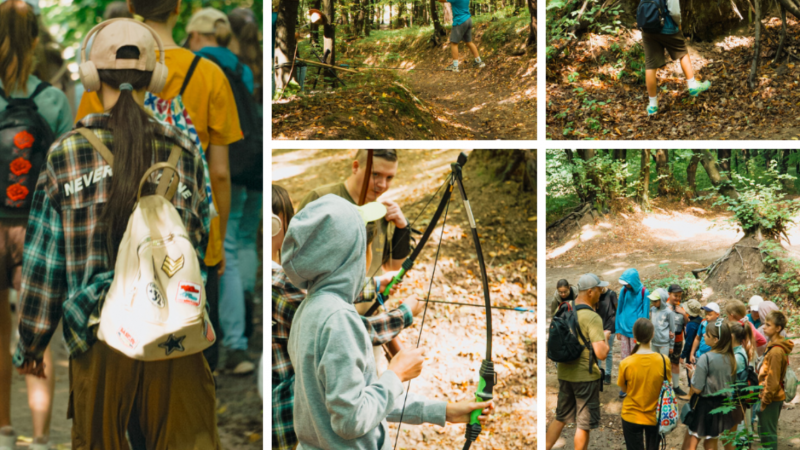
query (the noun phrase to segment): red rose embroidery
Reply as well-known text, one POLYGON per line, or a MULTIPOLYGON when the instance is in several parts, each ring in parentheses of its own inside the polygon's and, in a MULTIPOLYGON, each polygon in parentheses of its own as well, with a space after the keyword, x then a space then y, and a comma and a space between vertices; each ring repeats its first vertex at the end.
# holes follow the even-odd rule
POLYGON ((13 201, 20 201, 26 198, 29 193, 28 189, 24 186, 17 183, 12 185, 8 187, 6 192, 9 199, 13 201))
POLYGON ((20 149, 24 149, 32 147, 34 142, 34 138, 31 134, 26 131, 21 131, 15 135, 14 140, 15 145, 20 149))
POLYGON ((20 176, 28 173, 32 166, 30 162, 23 158, 19 157, 14 160, 10 163, 10 169, 13 174, 17 176, 20 176))

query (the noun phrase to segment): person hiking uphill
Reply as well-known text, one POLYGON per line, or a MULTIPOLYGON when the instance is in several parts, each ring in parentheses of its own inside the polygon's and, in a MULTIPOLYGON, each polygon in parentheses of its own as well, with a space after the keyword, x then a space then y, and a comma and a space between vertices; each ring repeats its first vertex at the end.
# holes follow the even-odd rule
POLYGON ((681 67, 686 77, 690 97, 695 97, 709 89, 711 85, 710 81, 698 82, 695 77, 685 39, 681 29, 681 13, 679 0, 655 0, 655 3, 665 6, 667 11, 663 19, 663 26, 649 27, 644 24, 642 18, 642 11, 648 4, 652 5, 653 1, 644 0, 640 3, 637 18, 638 25, 642 30, 643 45, 645 53, 645 76, 649 103, 646 110, 649 117, 658 112, 658 99, 657 95, 658 85, 656 76, 657 70, 667 64, 664 54, 665 49, 673 60, 680 60, 681 67))
MULTIPOLYGON (((650 307, 649 292, 643 285, 640 280, 639 274, 636 269, 630 268, 625 271, 619 279, 619 281, 622 286, 619 296, 615 324, 617 339, 620 343, 621 351, 621 361, 631 355, 635 344, 633 334, 633 326, 639 318, 649 318, 650 307)), ((624 398, 626 393, 620 390, 620 398, 624 398)))
POLYGON ((445 71, 459 72, 459 53, 458 46, 459 42, 464 41, 475 59, 472 67, 482 68, 486 65, 481 59, 477 46, 472 41, 472 25, 471 16, 469 10, 469 0, 437 0, 441 3, 450 3, 453 11, 453 25, 450 37, 450 46, 453 63, 444 69, 445 71))

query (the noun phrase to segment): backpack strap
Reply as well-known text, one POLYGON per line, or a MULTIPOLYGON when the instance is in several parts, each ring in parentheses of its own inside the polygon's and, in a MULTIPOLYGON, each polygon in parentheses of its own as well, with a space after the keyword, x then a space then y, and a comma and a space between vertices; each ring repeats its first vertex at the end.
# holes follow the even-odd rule
POLYGON ((95 150, 99 152, 105 161, 113 168, 114 157, 111 151, 103 143, 97 136, 94 132, 87 128, 80 128, 75 130, 77 132, 86 138, 95 150))
POLYGON ((182 96, 198 64, 202 57, 198 55, 195 55, 194 59, 193 59, 186 76, 180 90, 178 94, 182 96))
MULTIPOLYGON (((179 186, 179 176, 175 171, 176 176, 162 174, 155 194, 163 196, 168 200, 172 200, 179 186)), ((176 167, 182 152, 182 148, 177 145, 173 145, 170 155, 167 162, 172 167, 176 167)))
POLYGON ((592 374, 593 365, 597 364, 599 370, 599 364, 594 352, 593 346, 583 334, 581 330, 580 325, 578 321, 578 312, 581 310, 588 310, 594 312, 594 310, 591 306, 583 304, 575 305, 575 330, 578 337, 583 343, 585 347, 589 350, 590 354, 589 373, 592 374))
MULTIPOLYGON (((9 98, 3 88, 0 88, 0 97, 8 103, 11 103, 12 100, 28 100, 33 101, 40 93, 52 85, 44 81, 41 81, 37 86, 32 93, 28 98, 24 99, 9 98)), ((32 106, 36 107, 35 102, 32 106)))
MULTIPOLYGON (((169 162, 160 162, 153 165, 147 169, 140 181, 139 187, 137 193, 137 202, 140 201, 142 188, 148 180, 152 173, 158 170, 168 170, 172 171, 175 175, 175 177, 179 179, 180 175, 177 169, 174 165, 170 165, 169 162)), ((166 177, 162 175, 162 180, 166 177)), ((174 153, 174 147, 173 150, 174 153)))

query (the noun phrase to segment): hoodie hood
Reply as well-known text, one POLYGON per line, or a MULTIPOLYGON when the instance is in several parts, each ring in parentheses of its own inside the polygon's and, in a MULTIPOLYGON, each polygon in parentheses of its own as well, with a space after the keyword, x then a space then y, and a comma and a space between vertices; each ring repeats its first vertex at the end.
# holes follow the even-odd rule
POLYGON ((633 338, 632 328, 635 322, 640 318, 649 318, 650 308, 649 292, 645 289, 643 294, 642 292, 643 286, 640 280, 639 274, 636 269, 631 268, 626 270, 619 279, 629 284, 630 289, 624 285, 620 291, 615 324, 617 333, 621 334, 629 338, 633 338))
POLYGON ((670 339, 670 332, 675 332, 675 316, 671 309, 668 307, 667 302, 669 296, 667 291, 662 288, 658 288, 653 292, 660 297, 660 305, 658 308, 650 307, 650 319, 654 326, 654 336, 651 342, 655 345, 662 346, 669 345, 674 347, 674 336, 670 339))
POLYGON ((366 228, 358 211, 354 205, 340 197, 332 194, 328 194, 310 203, 294 216, 288 228, 281 250, 282 259, 281 264, 290 280, 298 287, 307 290, 307 298, 318 292, 333 294, 351 305, 363 286, 366 276, 366 228))
POLYGON ((762 323, 764 323, 767 315, 772 312, 779 310, 778 306, 772 301, 762 301, 758 306, 759 317, 762 323))
POLYGON ((663 288, 658 288, 653 292, 659 295, 661 301, 660 302, 660 306, 657 308, 659 312, 660 311, 666 310, 668 308, 667 303, 669 296, 668 292, 663 288))
POLYGON ((784 339, 779 342, 775 343, 768 343, 767 347, 768 349, 774 347, 780 347, 786 354, 790 354, 792 352, 794 345, 793 341, 786 339, 784 339))
MULTIPOLYGON (((642 288, 642 285, 638 271, 633 268, 629 268, 620 276, 620 280, 625 281, 632 288, 633 292, 640 292, 642 288)), ((623 287, 623 291, 627 291, 629 289, 627 287, 623 287)))

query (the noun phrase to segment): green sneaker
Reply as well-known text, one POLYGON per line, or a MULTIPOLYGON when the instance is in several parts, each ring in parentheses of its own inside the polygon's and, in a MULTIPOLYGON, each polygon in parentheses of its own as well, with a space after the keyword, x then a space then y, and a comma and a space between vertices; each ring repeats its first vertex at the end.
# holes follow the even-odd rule
POLYGON ((647 112, 648 116, 651 116, 657 113, 658 111, 658 106, 648 106, 647 108, 647 112))
POLYGON ((446 71, 459 72, 459 67, 457 66, 453 63, 452 63, 444 69, 446 71))
POLYGON ((711 84, 710 81, 704 81, 700 83, 699 83, 697 87, 695 88, 690 88, 689 91, 689 95, 693 97, 697 97, 700 93, 704 92, 710 89, 711 84))

